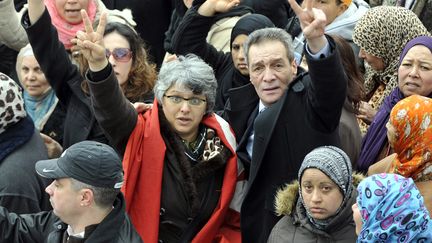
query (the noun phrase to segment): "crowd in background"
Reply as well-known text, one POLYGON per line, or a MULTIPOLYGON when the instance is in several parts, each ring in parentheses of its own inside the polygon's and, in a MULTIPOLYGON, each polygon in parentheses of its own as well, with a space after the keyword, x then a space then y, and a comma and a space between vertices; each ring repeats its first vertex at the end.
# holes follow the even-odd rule
POLYGON ((432 0, 426 0, 265 0, 0 0, 0 138, 0 241, 15 242, 337 242, 428 242, 432 237, 432 138, 432 0))

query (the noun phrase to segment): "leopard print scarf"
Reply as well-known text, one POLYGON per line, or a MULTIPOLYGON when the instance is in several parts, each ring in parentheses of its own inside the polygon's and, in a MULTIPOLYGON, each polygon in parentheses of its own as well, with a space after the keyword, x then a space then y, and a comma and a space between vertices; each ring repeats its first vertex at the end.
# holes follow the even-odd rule
POLYGON ((380 72, 374 70, 366 64, 365 83, 364 82, 367 100, 375 109, 379 109, 383 101, 398 84, 397 75, 399 56, 408 41, 418 36, 429 35, 427 30, 415 14, 411 11, 402 7, 386 6, 380 6, 371 9, 364 15, 356 25, 354 30, 353 39, 354 43, 368 53, 383 59, 386 68, 380 72), (377 95, 373 94, 377 91, 377 95))
POLYGON ((22 96, 22 88, 14 81, 6 75, 0 72, 0 134, 6 131, 7 128, 17 123, 26 116, 26 112, 24 109, 24 102, 22 96))

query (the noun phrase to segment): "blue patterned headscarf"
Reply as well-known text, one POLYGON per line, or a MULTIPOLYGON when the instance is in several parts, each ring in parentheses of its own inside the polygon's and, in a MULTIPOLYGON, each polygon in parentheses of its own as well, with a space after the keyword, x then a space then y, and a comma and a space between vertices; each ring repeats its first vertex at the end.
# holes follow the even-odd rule
POLYGON ((428 242, 432 239, 432 222, 428 211, 424 205, 424 201, 422 196, 411 178, 405 178, 396 174, 386 174, 384 173, 371 176, 363 180, 357 187, 358 194, 357 199, 357 203, 362 219, 363 225, 357 241, 358 242, 428 242))

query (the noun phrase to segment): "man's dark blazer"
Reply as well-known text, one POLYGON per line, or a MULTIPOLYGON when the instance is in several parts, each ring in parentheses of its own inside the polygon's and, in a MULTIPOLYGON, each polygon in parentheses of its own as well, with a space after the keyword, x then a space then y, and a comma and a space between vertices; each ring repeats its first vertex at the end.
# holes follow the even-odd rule
POLYGON ((346 95, 346 78, 333 41, 328 37, 331 49, 330 56, 315 61, 306 53, 309 70, 309 73, 303 73, 297 76, 290 84, 286 92, 279 100, 256 117, 254 124, 254 140, 252 161, 247 161, 247 157, 239 155, 245 153, 245 144, 250 133, 246 132, 251 115, 256 109, 259 99, 252 84, 230 90, 229 102, 226 107, 224 117, 229 121, 237 137, 239 157, 249 171, 248 180, 248 189, 241 210, 241 220, 242 240, 247 243, 260 242, 266 242, 271 230, 279 219, 274 212, 274 199, 276 191, 285 184, 297 179, 297 174, 305 155, 315 148, 324 145, 339 145, 338 126, 342 108, 346 95))

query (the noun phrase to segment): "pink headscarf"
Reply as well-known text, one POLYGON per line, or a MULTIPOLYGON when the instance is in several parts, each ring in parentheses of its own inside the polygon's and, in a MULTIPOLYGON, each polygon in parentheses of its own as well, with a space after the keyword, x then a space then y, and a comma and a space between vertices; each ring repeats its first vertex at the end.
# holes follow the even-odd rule
MULTIPOLYGON (((55 5, 55 0, 45 0, 44 2, 51 17, 53 25, 55 26, 58 32, 59 39, 64 45, 66 49, 71 49, 72 46, 71 39, 75 37, 77 31, 84 29, 84 23, 82 22, 75 24, 71 24, 65 21, 58 13, 57 9, 55 5)), ((89 4, 86 10, 89 16, 91 22, 93 23, 96 15, 97 6, 94 0, 89 0, 89 4)))

